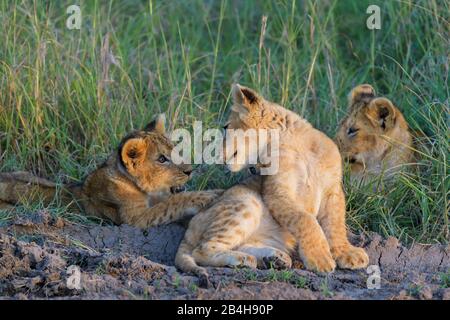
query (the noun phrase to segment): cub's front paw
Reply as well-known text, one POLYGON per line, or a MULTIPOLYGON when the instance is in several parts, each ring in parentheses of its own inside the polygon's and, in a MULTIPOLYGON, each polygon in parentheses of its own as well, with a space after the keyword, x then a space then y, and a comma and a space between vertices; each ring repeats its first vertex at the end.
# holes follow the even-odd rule
POLYGON ((223 194, 224 190, 220 189, 214 189, 212 190, 200 191, 196 193, 193 200, 200 208, 204 208, 204 207, 208 206, 223 194))
POLYGON ((333 258, 329 250, 317 250, 317 247, 315 251, 309 252, 307 256, 303 255, 303 261, 307 269, 317 272, 322 273, 328 273, 333 271, 336 267, 336 263, 333 258))
POLYGON ((257 267, 257 259, 256 257, 251 255, 246 255, 244 254, 238 257, 237 258, 239 262, 236 266, 236 267, 240 267, 247 268, 256 269, 257 267))
POLYGON ((360 248, 351 246, 345 251, 338 255, 336 258, 337 263, 340 268, 347 269, 358 269, 367 267, 369 262, 369 258, 367 254, 363 248, 360 248))

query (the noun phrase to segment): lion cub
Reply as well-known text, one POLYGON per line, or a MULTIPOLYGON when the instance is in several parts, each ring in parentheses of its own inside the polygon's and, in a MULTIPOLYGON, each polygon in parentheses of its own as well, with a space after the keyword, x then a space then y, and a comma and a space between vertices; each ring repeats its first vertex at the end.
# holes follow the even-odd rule
POLYGON ((343 157, 350 167, 352 180, 360 180, 371 175, 378 176, 384 171, 388 177, 402 169, 402 165, 413 161, 413 139, 407 123, 399 109, 388 99, 381 97, 376 97, 373 87, 367 84, 356 86, 349 94, 349 114, 342 120, 336 136, 336 141, 343 157))
MULTIPOLYGON (((183 190, 183 186, 189 179, 192 169, 191 165, 176 165, 171 160, 172 143, 165 133, 164 118, 163 114, 141 131, 135 131, 128 135, 121 141, 120 145, 101 166, 88 175, 82 183, 77 185, 65 185, 60 192, 61 202, 75 211, 80 211, 85 214, 111 220, 118 225, 124 223, 143 228, 168 223, 197 212, 219 196, 223 191, 219 190, 188 192, 178 192, 183 190)), ((31 202, 41 200, 48 204, 58 195, 56 183, 37 177, 25 172, 0 173, 0 207, 10 206, 24 201, 31 202)))
MULTIPOLYGON (((262 197, 271 214, 284 230, 289 231, 297 241, 299 254, 307 268, 319 272, 331 272, 336 266, 353 269, 366 267, 369 260, 365 251, 350 244, 347 238, 345 219, 345 198, 342 186, 342 165, 339 150, 333 141, 295 113, 265 99, 252 90, 237 84, 233 86, 233 104, 229 118, 229 129, 278 129, 279 135, 278 161, 279 168, 276 174, 263 176, 262 197)), ((239 171, 248 164, 236 164, 235 159, 250 159, 249 155, 242 157, 242 153, 248 152, 244 144, 234 144, 234 148, 226 149, 226 162, 231 171, 239 171)), ((267 139, 266 145, 271 146, 271 139, 267 139)))
POLYGON ((287 232, 282 229, 270 214, 261 197, 261 187, 262 179, 258 176, 253 176, 226 191, 211 207, 194 216, 179 247, 175 260, 175 265, 184 272, 191 272, 201 276, 208 277, 205 268, 198 266, 266 268, 270 267, 281 268, 289 268, 292 263, 290 256, 295 244, 295 239, 287 232))
MULTIPOLYGON (((267 101, 251 89, 238 85, 233 85, 233 104, 227 125, 227 129, 279 129, 279 169, 277 174, 260 177, 260 185, 255 189, 239 185, 230 189, 208 210, 200 212, 191 222, 177 255, 176 265, 181 269, 192 271, 198 274, 204 274, 204 270, 196 264, 216 266, 239 265, 256 266, 258 259, 276 256, 275 260, 288 261, 284 266, 290 266, 290 260, 285 257, 297 242, 299 253, 307 268, 321 272, 331 272, 335 267, 337 262, 340 267, 353 269, 367 267, 368 257, 363 249, 352 246, 347 239, 345 220, 345 199, 342 187, 342 171, 340 154, 334 142, 296 114, 276 104, 267 101), (256 247, 252 242, 253 237, 257 237, 256 247)), ((246 167, 249 163, 241 163, 235 159, 251 159, 246 143, 235 143, 229 144, 225 142, 223 146, 234 146, 224 148, 224 154, 230 171, 238 171, 246 167)), ((270 139, 261 138, 268 145, 272 143, 270 139)))

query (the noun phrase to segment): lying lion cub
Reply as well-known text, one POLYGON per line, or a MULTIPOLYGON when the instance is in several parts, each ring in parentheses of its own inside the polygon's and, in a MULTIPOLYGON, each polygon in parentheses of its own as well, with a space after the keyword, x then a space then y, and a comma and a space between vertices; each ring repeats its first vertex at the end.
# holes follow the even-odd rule
MULTIPOLYGON (((188 180, 192 170, 191 165, 177 165, 171 162, 170 157, 173 146, 170 140, 165 136, 164 118, 162 114, 142 131, 135 131, 125 137, 118 148, 109 157, 106 162, 94 171, 79 185, 64 185, 61 191, 62 203, 69 205, 75 210, 79 209, 86 214, 112 220, 116 224, 124 223, 143 228, 159 225, 171 222, 181 218, 186 215, 195 213, 224 192, 220 190, 188 192, 177 193, 188 180)), ((0 173, 0 204, 7 205, 13 205, 25 201, 35 201, 41 198, 46 203, 52 202, 57 192, 54 182, 39 178, 25 172, 0 173)))
POLYGON ((278 268, 290 268, 292 263, 290 255, 296 243, 295 239, 287 231, 283 230, 273 218, 264 203, 261 194, 262 177, 256 176, 250 178, 226 191, 215 204, 193 217, 176 254, 175 264, 181 271, 193 273, 201 277, 203 281, 207 281, 208 274, 205 268, 198 266, 267 268, 271 267, 278 268))
MULTIPOLYGON (((337 264, 342 268, 362 268, 368 265, 368 256, 363 249, 352 246, 347 239, 345 220, 345 199, 342 187, 342 172, 340 152, 334 142, 295 113, 268 101, 249 88, 236 85, 233 88, 233 104, 229 118, 227 129, 279 129, 280 139, 278 173, 261 177, 261 184, 252 187, 239 185, 230 189, 210 208, 199 213, 191 221, 176 257, 176 265, 183 270, 205 275, 205 269, 196 265, 213 266, 248 266, 253 267, 266 261, 281 261, 283 266, 290 266, 290 260, 286 256, 297 242, 299 253, 307 268, 321 272, 331 272, 337 264)), ((227 164, 231 171, 239 171, 248 165, 237 163, 233 159, 249 159, 247 143, 235 144, 223 143, 234 147, 224 149, 227 164)))
POLYGON ((352 180, 359 180, 370 175, 377 176, 384 172, 389 176, 399 171, 403 165, 413 161, 413 139, 409 130, 408 125, 399 109, 388 99, 381 97, 376 97, 373 87, 367 84, 363 84, 354 88, 349 95, 349 114, 342 120, 336 136, 336 140, 343 157, 350 165, 352 180))

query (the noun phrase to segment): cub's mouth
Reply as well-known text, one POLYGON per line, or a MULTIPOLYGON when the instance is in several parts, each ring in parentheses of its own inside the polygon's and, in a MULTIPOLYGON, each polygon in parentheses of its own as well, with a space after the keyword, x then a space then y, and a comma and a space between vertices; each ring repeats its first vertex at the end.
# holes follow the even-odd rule
POLYGON ((170 188, 170 192, 173 194, 184 192, 186 189, 187 188, 183 185, 181 186, 174 186, 170 188))

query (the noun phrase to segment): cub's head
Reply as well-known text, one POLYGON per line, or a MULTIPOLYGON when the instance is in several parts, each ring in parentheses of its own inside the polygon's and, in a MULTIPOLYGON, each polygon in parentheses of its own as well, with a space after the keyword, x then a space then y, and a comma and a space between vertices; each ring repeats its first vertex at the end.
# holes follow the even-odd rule
POLYGON ((358 174, 365 171, 372 172, 380 171, 383 162, 394 146, 395 142, 405 142, 409 136, 408 127, 400 111, 388 98, 376 97, 373 87, 367 84, 356 86, 349 94, 349 114, 342 120, 336 136, 336 142, 345 161, 349 163, 352 174, 358 174))
POLYGON ((171 153, 173 148, 173 144, 165 134, 165 120, 163 115, 159 115, 157 119, 148 124, 142 131, 135 131, 127 135, 121 142, 118 151, 119 166, 134 183, 142 190, 148 193, 163 191, 179 192, 184 189, 183 185, 188 181, 192 170, 191 165, 186 164, 176 165, 171 160, 171 153))
POLYGON ((223 150, 224 160, 228 167, 233 173, 241 170, 249 165, 254 165, 261 162, 268 165, 270 162, 270 152, 266 152, 270 145, 271 141, 274 143, 274 132, 267 129, 276 129, 277 116, 276 111, 277 105, 266 100, 252 89, 242 86, 238 84, 234 84, 232 88, 232 100, 233 102, 227 122, 224 128, 226 132, 223 143, 223 150))

